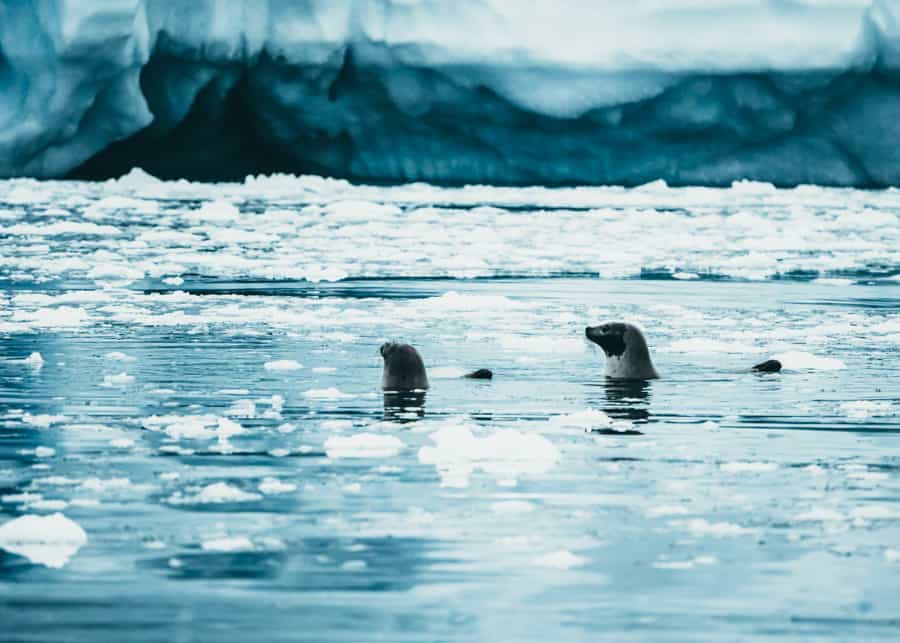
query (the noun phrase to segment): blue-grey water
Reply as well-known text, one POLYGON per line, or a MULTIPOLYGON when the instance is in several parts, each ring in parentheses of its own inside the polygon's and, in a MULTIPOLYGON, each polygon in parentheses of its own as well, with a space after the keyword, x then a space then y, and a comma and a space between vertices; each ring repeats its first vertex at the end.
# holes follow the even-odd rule
POLYGON ((375 188, 310 178, 277 177, 223 185, 162 183, 137 173, 102 184, 0 181, 0 637, 3 641, 722 640, 868 640, 900 636, 900 193, 740 185, 727 190, 617 189, 375 188), (611 318, 643 326, 662 379, 630 386, 605 381, 602 354, 583 339, 583 326, 611 318), (432 380, 424 402, 384 406, 378 345, 389 339, 409 341, 422 351, 432 380), (780 374, 753 374, 748 367, 775 355, 786 365, 780 374), (464 380, 460 375, 483 366, 495 371, 493 381, 464 380))

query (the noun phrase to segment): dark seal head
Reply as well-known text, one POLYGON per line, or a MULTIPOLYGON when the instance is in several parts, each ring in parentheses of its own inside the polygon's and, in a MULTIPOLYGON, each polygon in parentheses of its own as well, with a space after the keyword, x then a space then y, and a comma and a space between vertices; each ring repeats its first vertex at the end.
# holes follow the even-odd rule
POLYGON ((417 351, 413 346, 406 344, 387 342, 379 348, 384 361, 382 388, 387 391, 400 391, 425 390, 429 388, 425 367, 422 359, 417 351))
POLYGON ((753 366, 751 370, 755 372, 772 373, 776 373, 782 371, 782 365, 780 361, 775 359, 771 359, 753 366))
POLYGON ((648 346, 641 330, 634 325, 623 322, 610 322, 591 327, 586 327, 585 332, 587 339, 601 347, 606 355, 606 376, 613 379, 638 380, 657 379, 659 376, 652 362, 648 346))

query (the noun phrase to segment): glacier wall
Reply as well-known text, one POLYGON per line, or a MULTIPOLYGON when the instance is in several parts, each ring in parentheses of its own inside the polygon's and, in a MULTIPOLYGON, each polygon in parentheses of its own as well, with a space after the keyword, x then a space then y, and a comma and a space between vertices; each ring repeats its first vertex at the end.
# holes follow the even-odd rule
POLYGON ((164 178, 227 179, 278 171, 325 174, 366 181, 519 184, 637 184, 661 178, 672 184, 727 184, 736 179, 755 179, 782 185, 809 183, 871 187, 900 184, 900 0, 612 0, 605 2, 534 0, 89 0, 0 0, 0 176, 99 178, 122 174, 135 165, 164 178))

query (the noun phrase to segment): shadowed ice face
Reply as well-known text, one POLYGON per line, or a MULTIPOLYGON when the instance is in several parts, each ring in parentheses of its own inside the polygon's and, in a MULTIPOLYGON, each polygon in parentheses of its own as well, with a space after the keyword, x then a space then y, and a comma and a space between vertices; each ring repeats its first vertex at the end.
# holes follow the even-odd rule
POLYGON ((602 348, 607 358, 606 375, 611 378, 622 379, 654 379, 659 377, 652 363, 647 345, 642 332, 634 325, 622 322, 608 322, 597 326, 586 327, 585 332, 586 338, 602 348))
POLYGON ((382 388, 388 391, 399 391, 422 390, 428 389, 429 385, 423 360, 415 348, 407 344, 389 342, 381 345, 380 352, 384 361, 382 388))

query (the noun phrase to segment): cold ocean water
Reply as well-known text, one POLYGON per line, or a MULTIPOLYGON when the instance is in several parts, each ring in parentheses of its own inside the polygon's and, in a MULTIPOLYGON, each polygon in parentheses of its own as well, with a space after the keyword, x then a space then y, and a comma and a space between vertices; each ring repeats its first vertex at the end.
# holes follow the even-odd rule
POLYGON ((744 183, 725 189, 670 189, 660 183, 633 189, 378 188, 312 178, 270 177, 233 184, 161 183, 137 171, 110 183, 0 181, 0 637, 4 641, 126 641, 601 640, 897 639, 900 630, 900 191, 868 192, 744 183), (642 325, 663 379, 638 385, 605 382, 603 353, 583 340, 583 326, 614 318, 642 325), (384 405, 378 345, 389 339, 409 341, 421 349, 433 384, 422 404, 384 405), (776 355, 786 367, 781 374, 750 374, 749 367, 776 355), (459 375, 482 366, 494 370, 493 381, 464 380, 459 375))

